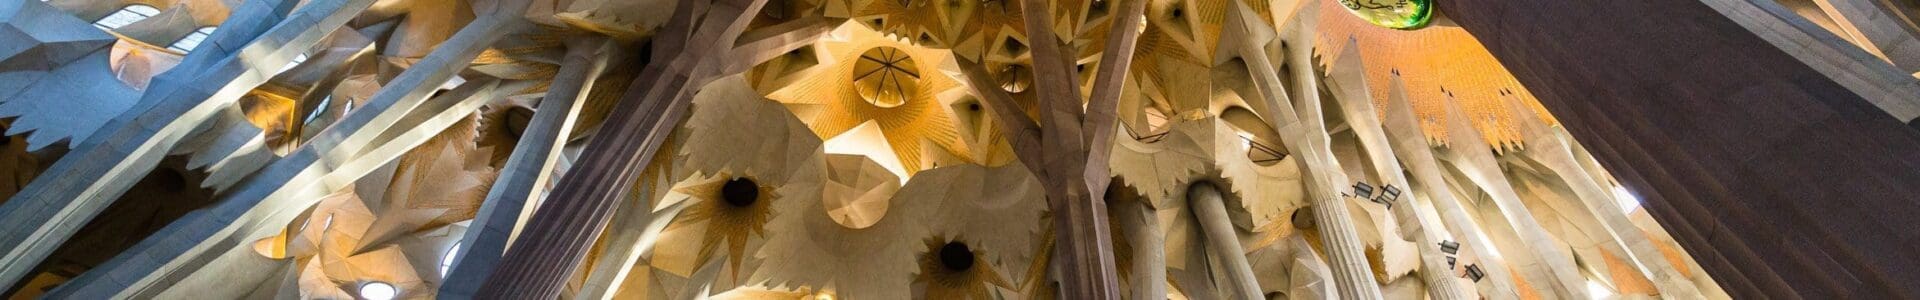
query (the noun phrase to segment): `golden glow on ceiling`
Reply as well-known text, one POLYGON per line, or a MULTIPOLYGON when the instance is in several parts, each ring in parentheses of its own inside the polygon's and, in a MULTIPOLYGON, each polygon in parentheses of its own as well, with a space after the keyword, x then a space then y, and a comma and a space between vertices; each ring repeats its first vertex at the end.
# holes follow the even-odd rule
POLYGON ((1551 124, 1558 124, 1528 91, 1473 37, 1459 27, 1436 26, 1414 31, 1395 30, 1376 26, 1352 16, 1334 0, 1323 0, 1318 26, 1320 37, 1317 53, 1322 56, 1321 63, 1326 64, 1343 58, 1339 56, 1351 39, 1361 48, 1358 52, 1366 67, 1366 77, 1378 112, 1384 112, 1391 78, 1397 70, 1405 82, 1410 99, 1427 135, 1440 141, 1446 141, 1444 101, 1457 101, 1489 144, 1499 147, 1516 145, 1523 141, 1510 113, 1500 98, 1503 90, 1512 91, 1551 124))
POLYGON ((904 104, 912 91, 916 90, 922 76, 913 58, 902 50, 890 47, 877 47, 863 53, 855 63, 852 79, 860 96, 877 107, 890 108, 904 104))
MULTIPOLYGON (((961 83, 954 78, 942 74, 938 66, 952 64, 950 51, 916 46, 886 36, 867 27, 850 22, 837 28, 830 36, 823 38, 813 46, 820 49, 821 65, 799 73, 791 84, 764 91, 767 97, 787 105, 822 139, 830 139, 848 132, 865 123, 873 122, 885 137, 886 145, 895 155, 899 164, 908 175, 931 167, 931 163, 941 157, 952 157, 973 164, 971 146, 962 141, 954 114, 948 105, 964 93, 961 83), (883 106, 867 100, 854 80, 858 73, 862 55, 880 47, 890 48, 911 58, 911 63, 894 65, 919 76, 915 84, 902 86, 902 99, 897 105, 883 106)), ((876 157, 883 165, 891 163, 876 157)))

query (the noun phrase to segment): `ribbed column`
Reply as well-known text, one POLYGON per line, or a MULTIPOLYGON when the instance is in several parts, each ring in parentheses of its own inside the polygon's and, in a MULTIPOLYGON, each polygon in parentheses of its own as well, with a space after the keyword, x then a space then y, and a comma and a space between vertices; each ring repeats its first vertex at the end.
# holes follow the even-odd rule
MULTIPOLYGON (((1342 299, 1381 299, 1382 295, 1377 281, 1374 276, 1348 206, 1350 200, 1338 195, 1338 191, 1352 182, 1332 154, 1330 137, 1327 133, 1321 91, 1321 75, 1317 70, 1313 51, 1307 47, 1296 47, 1282 53, 1292 74, 1284 74, 1294 81, 1296 90, 1283 91, 1293 97, 1298 119, 1297 123, 1277 127, 1296 155, 1300 155, 1304 170, 1311 179, 1307 191, 1314 202, 1312 206, 1323 241, 1326 246, 1342 299)), ((1288 28, 1282 35, 1288 45, 1312 45, 1318 37, 1314 22, 1301 22, 1288 28)), ((1320 2, 1314 1, 1306 9, 1317 9, 1320 2)))
MULTIPOLYGON (((1339 294, 1344 299, 1380 299, 1381 295, 1348 209, 1336 190, 1346 179, 1335 161, 1329 156, 1328 138, 1321 119, 1317 92, 1297 93, 1302 109, 1296 111, 1281 77, 1265 48, 1273 28, 1267 28, 1244 4, 1237 4, 1229 12, 1230 25, 1239 57, 1243 59, 1261 101, 1253 101, 1266 120, 1281 136, 1282 143, 1291 153, 1300 157, 1296 161, 1307 174, 1307 192, 1312 203, 1312 212, 1318 221, 1339 294)), ((1293 74, 1283 74, 1308 91, 1316 91, 1319 83, 1312 67, 1295 67, 1293 74)), ((1284 54, 1298 66, 1311 66, 1298 61, 1309 60, 1305 51, 1284 54)), ((1309 39, 1311 28, 1295 28, 1291 37, 1295 39, 1309 39)))
MULTIPOLYGON (((1506 264, 1501 258, 1492 256, 1491 252, 1497 250, 1496 246, 1490 241, 1467 213, 1467 208, 1458 200, 1446 182, 1444 172, 1433 157, 1432 149, 1408 99, 1404 85, 1399 76, 1392 76, 1390 84, 1389 101, 1385 111, 1384 130, 1393 140, 1388 144, 1421 185, 1429 198, 1409 200, 1411 206, 1413 201, 1427 200, 1439 213, 1446 225, 1458 234, 1465 249, 1473 251, 1480 258, 1477 262, 1488 275, 1482 278, 1491 288, 1480 294, 1486 298, 1514 299, 1520 296, 1506 264)), ((1441 231, 1447 228, 1434 228, 1441 231)))
POLYGON ((1166 264, 1164 238, 1152 207, 1138 197, 1123 197, 1123 199, 1111 199, 1109 207, 1122 235, 1133 250, 1131 254, 1130 277, 1132 286, 1128 289, 1130 299, 1159 299, 1166 296, 1166 264))
POLYGON ((1220 265, 1227 269, 1223 271, 1227 276, 1227 283, 1238 299, 1260 299, 1264 296, 1245 254, 1235 228, 1231 223, 1219 190, 1213 184, 1206 182, 1196 182, 1189 187, 1187 194, 1189 205, 1206 236, 1206 244, 1214 256, 1221 259, 1220 265))
POLYGON ((1445 103, 1449 150, 1445 152, 1454 168, 1486 192, 1516 236, 1531 254, 1538 260, 1538 264, 1520 264, 1520 268, 1536 290, 1574 298, 1587 298, 1586 282, 1570 255, 1540 224, 1529 208, 1524 205, 1510 182, 1501 171, 1493 151, 1473 125, 1458 103, 1449 100, 1445 103))
POLYGON ((1341 299, 1382 299, 1377 282, 1374 278, 1366 256, 1364 244, 1360 240, 1349 210, 1346 206, 1347 199, 1337 196, 1331 189, 1308 187, 1314 203, 1311 207, 1325 250, 1341 299))
MULTIPOLYGON (((1395 158, 1376 113, 1369 82, 1366 82, 1365 71, 1357 42, 1349 41, 1341 60, 1335 61, 1328 72, 1330 90, 1334 92, 1349 126, 1362 144, 1374 170, 1388 185, 1405 189, 1410 188, 1403 169, 1395 158)), ((1412 239, 1416 244, 1422 268, 1418 275, 1426 285, 1431 298, 1443 300, 1460 300, 1478 298, 1452 275, 1452 270, 1445 262, 1446 255, 1438 244, 1445 239, 1445 228, 1422 212, 1424 206, 1411 204, 1419 200, 1409 191, 1405 191, 1398 196, 1397 203, 1388 203, 1398 222, 1401 237, 1412 239)))
POLYGON ((185 57, 179 65, 155 78, 136 104, 93 133, 0 208, 0 285, 10 285, 25 277, 30 270, 157 165, 163 156, 190 132, 223 108, 272 77, 271 73, 290 61, 298 51, 303 51, 371 5, 373 0, 315 0, 289 15, 298 1, 254 0, 236 7, 225 25, 211 35, 203 45, 185 57))
POLYGON ((585 37, 567 42, 568 51, 546 94, 542 99, 515 146, 514 150, 490 189, 478 214, 461 239, 460 249, 450 273, 440 288, 440 295, 455 298, 469 296, 479 289, 479 285, 493 270, 510 241, 519 235, 518 228, 537 206, 538 188, 547 182, 561 149, 569 139, 578 113, 596 78, 604 70, 613 48, 612 43, 601 37, 585 37), (534 205, 527 204, 534 199, 534 205))

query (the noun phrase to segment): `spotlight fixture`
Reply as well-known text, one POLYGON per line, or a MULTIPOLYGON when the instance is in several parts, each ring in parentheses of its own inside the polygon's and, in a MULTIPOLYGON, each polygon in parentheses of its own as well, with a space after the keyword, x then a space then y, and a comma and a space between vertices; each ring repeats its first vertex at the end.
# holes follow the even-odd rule
POLYGON ((1476 264, 1466 266, 1466 275, 1474 281, 1478 282, 1485 277, 1485 274, 1481 267, 1476 264))
POLYGON ((1459 243, 1451 241, 1443 241, 1438 243, 1442 250, 1444 252, 1451 255, 1457 254, 1460 247, 1459 243))
POLYGON ((1373 196, 1374 187, 1364 182, 1356 182, 1353 186, 1353 197, 1372 198, 1373 196))
POLYGON ((1382 204, 1386 206, 1390 209, 1397 200, 1401 193, 1400 189, 1389 184, 1382 187, 1382 192, 1379 196, 1371 198, 1370 201, 1382 204))

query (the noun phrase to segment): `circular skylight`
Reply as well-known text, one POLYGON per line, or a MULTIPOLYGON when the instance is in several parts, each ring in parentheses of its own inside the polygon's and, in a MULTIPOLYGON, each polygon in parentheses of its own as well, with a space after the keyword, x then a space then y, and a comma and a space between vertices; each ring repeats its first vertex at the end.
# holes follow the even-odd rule
POLYGON ((859 96, 876 106, 884 108, 896 107, 905 103, 912 92, 917 91, 920 77, 917 63, 904 51, 891 47, 876 47, 862 54, 854 66, 853 79, 859 96))
POLYGON ((394 286, 385 282, 373 281, 361 285, 359 289, 359 297, 370 300, 389 300, 394 299, 400 291, 394 286))

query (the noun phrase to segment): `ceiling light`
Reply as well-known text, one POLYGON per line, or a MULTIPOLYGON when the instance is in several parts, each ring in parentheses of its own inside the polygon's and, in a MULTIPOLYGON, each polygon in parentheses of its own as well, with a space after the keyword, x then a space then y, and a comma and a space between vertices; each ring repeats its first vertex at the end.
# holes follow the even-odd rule
POLYGON ((370 300, 389 300, 393 299, 399 294, 399 290, 394 286, 385 282, 373 281, 361 285, 359 289, 359 297, 370 300))

